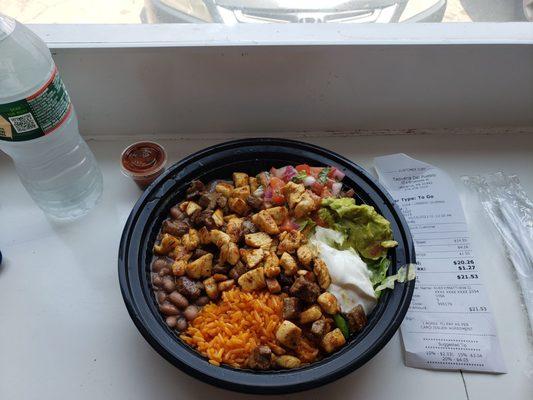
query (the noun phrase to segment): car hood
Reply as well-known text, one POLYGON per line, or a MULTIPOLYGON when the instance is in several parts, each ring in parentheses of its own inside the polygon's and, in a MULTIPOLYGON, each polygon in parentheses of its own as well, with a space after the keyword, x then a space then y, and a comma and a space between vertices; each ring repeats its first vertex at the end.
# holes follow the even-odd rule
POLYGON ((234 9, 253 9, 276 10, 300 10, 321 11, 332 10, 339 11, 359 9, 365 9, 389 6, 394 4, 407 2, 404 0, 316 0, 217 0, 213 1, 219 6, 234 9))

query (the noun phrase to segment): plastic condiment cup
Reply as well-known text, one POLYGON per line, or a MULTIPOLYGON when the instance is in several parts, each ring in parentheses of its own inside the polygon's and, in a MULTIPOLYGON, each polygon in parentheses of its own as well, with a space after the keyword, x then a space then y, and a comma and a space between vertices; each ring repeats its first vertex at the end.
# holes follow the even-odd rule
POLYGON ((122 172, 129 177, 143 190, 147 187, 160 175, 164 172, 167 160, 167 156, 163 147, 157 143, 148 141, 142 141, 134 143, 126 148, 121 155, 121 160, 122 172))

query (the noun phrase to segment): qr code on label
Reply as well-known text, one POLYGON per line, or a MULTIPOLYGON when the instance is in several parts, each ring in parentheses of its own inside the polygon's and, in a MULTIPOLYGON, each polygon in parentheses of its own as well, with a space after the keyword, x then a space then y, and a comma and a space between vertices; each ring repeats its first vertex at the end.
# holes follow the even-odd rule
POLYGON ((13 117, 7 117, 13 126, 17 133, 22 133, 30 131, 39 128, 32 114, 31 113, 28 113, 13 117))

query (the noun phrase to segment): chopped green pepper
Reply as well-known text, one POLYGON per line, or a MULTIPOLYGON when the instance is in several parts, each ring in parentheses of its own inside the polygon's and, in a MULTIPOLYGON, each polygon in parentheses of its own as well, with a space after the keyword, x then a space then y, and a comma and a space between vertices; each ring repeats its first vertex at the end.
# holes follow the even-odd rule
POLYGON ((341 331, 346 340, 347 339, 348 339, 350 334, 349 329, 347 322, 341 314, 332 315, 336 325, 341 331))

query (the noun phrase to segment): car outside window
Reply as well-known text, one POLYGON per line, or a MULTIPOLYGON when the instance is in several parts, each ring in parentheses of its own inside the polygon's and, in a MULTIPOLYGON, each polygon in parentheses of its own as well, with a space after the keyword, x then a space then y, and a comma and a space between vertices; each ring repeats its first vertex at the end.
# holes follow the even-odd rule
POLYGON ((228 25, 245 24, 284 24, 288 23, 311 24, 411 23, 434 22, 496 22, 525 21, 533 19, 533 0, 116 0, 112 1, 102 0, 67 0, 59 2, 52 0, 0 0, 0 10, 24 23, 35 24, 83 24, 87 23, 106 24, 128 24, 191 23, 196 24, 215 23, 228 25))

